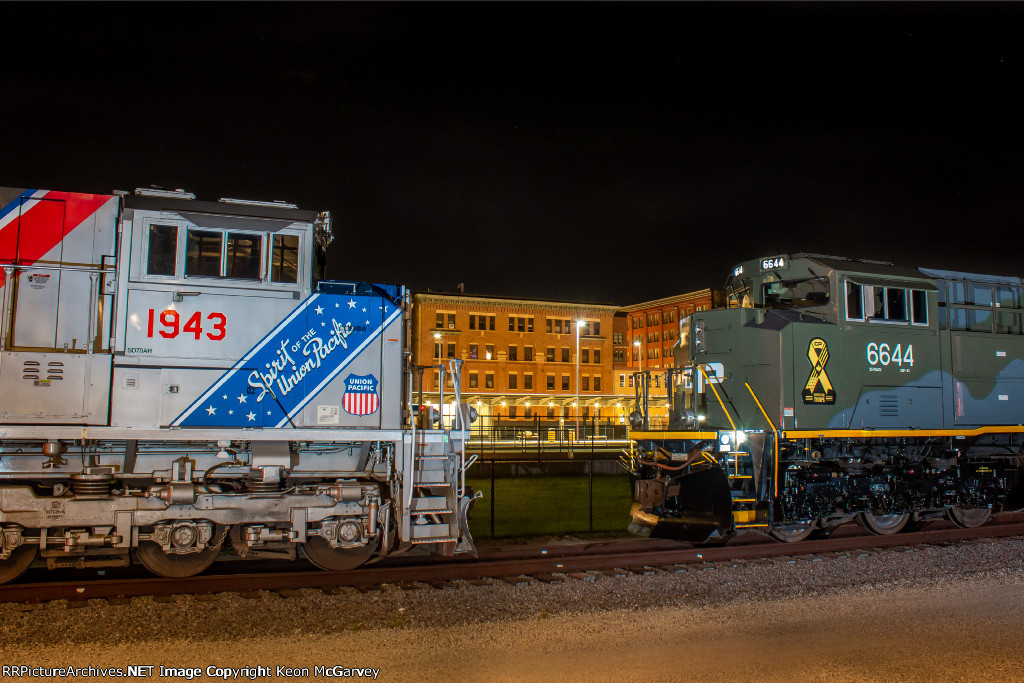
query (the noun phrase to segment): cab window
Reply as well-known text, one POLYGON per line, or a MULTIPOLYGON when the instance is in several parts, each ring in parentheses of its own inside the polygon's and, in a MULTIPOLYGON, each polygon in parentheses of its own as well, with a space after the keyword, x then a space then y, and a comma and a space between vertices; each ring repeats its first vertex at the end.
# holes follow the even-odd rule
POLYGON ((150 224, 147 248, 147 265, 146 274, 152 275, 175 276, 177 253, 178 226, 174 225, 150 224))
POLYGON ((275 234, 273 238, 271 268, 271 281, 283 283, 298 283, 299 235, 275 234))

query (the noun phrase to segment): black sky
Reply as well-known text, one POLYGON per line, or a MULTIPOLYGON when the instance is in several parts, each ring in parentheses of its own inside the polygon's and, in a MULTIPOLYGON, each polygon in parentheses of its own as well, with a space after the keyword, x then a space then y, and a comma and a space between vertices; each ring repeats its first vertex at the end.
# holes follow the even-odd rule
POLYGON ((970 271, 1024 275, 1019 235, 1024 208, 1024 139, 1021 134, 1024 5, 971 3, 621 4, 48 4, 5 5, 3 144, 0 148, 0 185, 100 192, 151 185, 187 188, 206 200, 222 196, 293 201, 304 208, 332 210, 337 224, 328 275, 449 291, 462 281, 470 292, 630 303, 721 284, 736 261, 777 253, 808 251, 970 271))

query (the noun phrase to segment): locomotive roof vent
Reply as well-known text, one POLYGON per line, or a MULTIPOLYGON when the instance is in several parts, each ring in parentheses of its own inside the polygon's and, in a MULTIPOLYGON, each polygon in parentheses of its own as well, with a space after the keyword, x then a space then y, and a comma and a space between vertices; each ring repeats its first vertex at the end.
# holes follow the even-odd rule
POLYGON ((190 200, 195 199, 195 195, 182 189, 168 190, 164 188, 156 187, 148 188, 135 188, 135 196, 157 197, 168 198, 186 199, 190 200))
POLYGON ((221 198, 217 201, 224 203, 257 206, 298 209, 297 205, 282 200, 266 201, 250 200, 231 198, 221 198))

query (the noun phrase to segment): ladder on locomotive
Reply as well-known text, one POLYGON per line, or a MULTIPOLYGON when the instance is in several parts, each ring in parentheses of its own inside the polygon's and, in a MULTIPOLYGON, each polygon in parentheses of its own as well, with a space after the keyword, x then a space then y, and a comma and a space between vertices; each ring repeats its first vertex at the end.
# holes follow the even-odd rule
POLYGON ((470 500, 465 494, 465 471, 475 462, 477 455, 466 460, 465 449, 469 426, 462 409, 459 371, 462 360, 452 360, 447 370, 443 364, 439 365, 439 428, 444 435, 440 444, 422 439, 415 445, 416 453, 413 462, 410 502, 405 512, 409 531, 408 539, 412 544, 445 543, 444 554, 473 550, 466 530, 461 528, 470 500), (453 413, 451 423, 446 430, 443 411, 446 371, 452 375, 456 409, 453 413), (458 545, 460 541, 466 541, 466 546, 458 545))
MULTIPOLYGON (((770 525, 757 521, 757 498, 754 489, 754 459, 749 450, 743 450, 736 436, 745 432, 738 429, 729 410, 703 365, 696 365, 714 395, 733 430, 731 437, 725 450, 719 450, 719 464, 725 472, 730 484, 732 511, 735 528, 765 528, 770 525)), ((736 411, 735 406, 726 395, 729 405, 736 411)), ((739 417, 738 411, 736 415, 737 421, 739 417)))

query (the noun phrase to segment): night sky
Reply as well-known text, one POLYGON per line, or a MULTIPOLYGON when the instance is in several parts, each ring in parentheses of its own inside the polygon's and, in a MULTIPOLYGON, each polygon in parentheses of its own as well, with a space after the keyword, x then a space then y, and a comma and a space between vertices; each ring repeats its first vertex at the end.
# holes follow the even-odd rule
POLYGON ((1024 4, 812 4, 246 4, 9 4, 4 5, 4 143, 0 149, 0 185, 101 193, 153 184, 192 191, 202 198, 286 199, 308 209, 331 210, 337 227, 327 275, 445 291, 465 282, 466 292, 627 304, 721 284, 735 263, 760 256, 806 251, 978 272, 1024 275, 1021 228, 1024 211, 1024 113, 1022 109, 1024 4))

